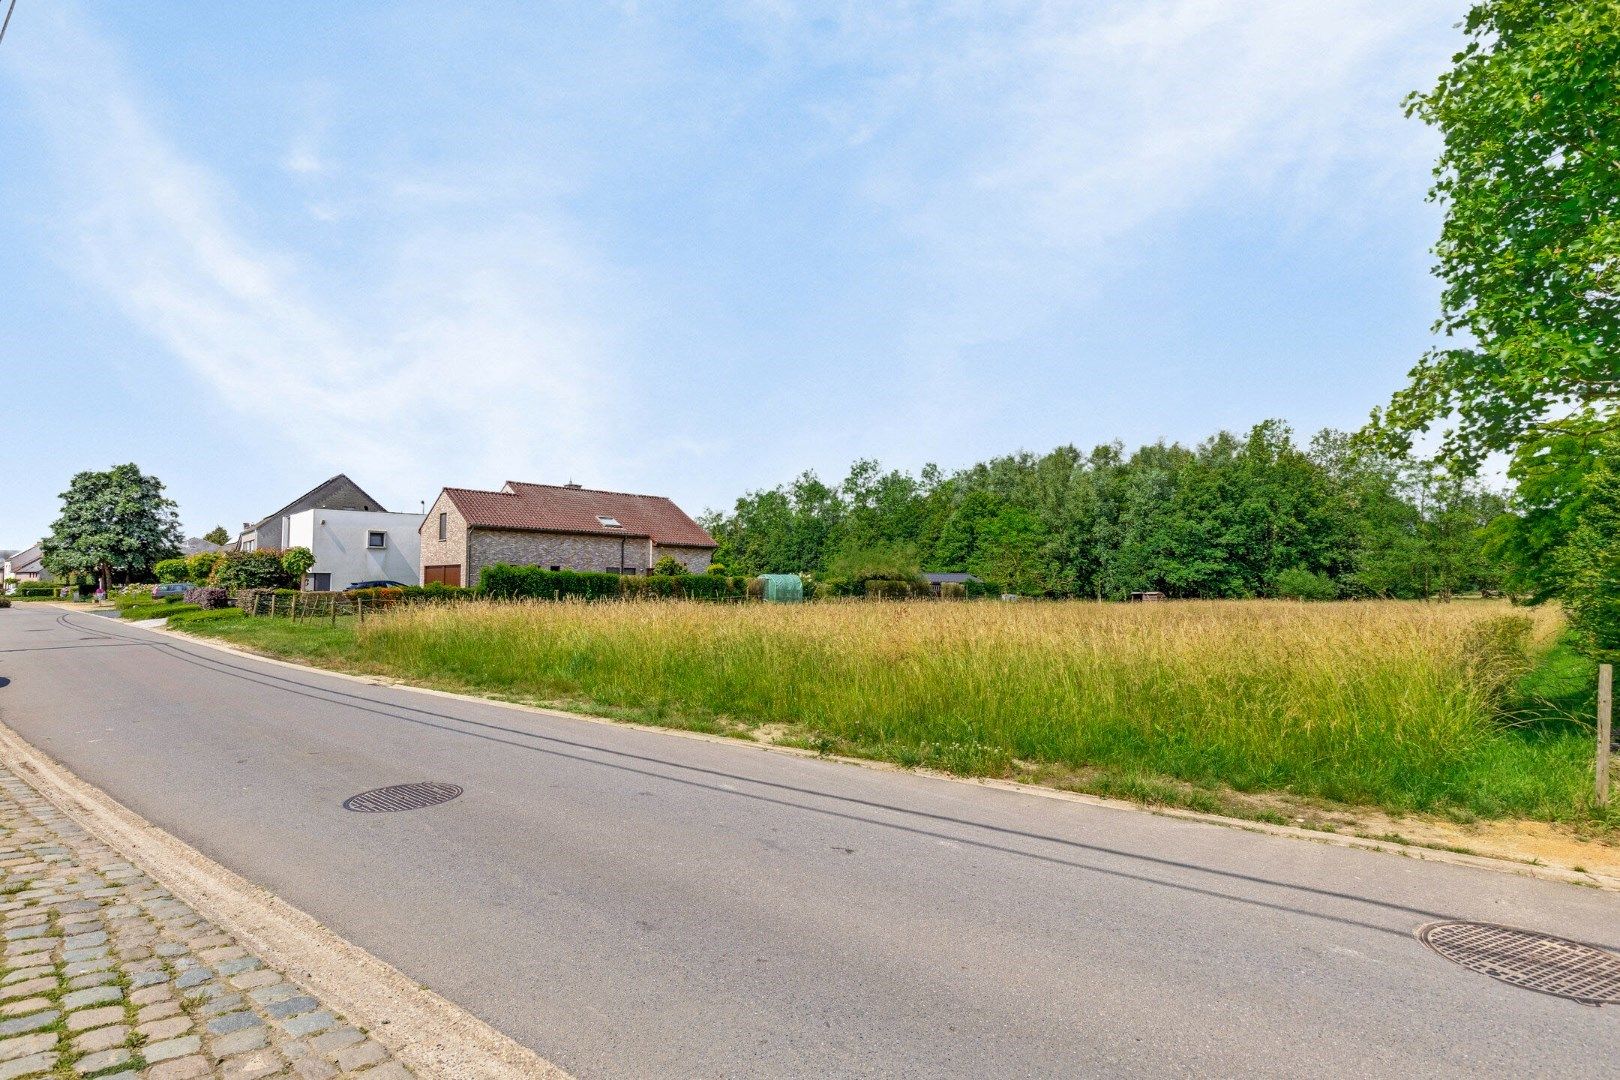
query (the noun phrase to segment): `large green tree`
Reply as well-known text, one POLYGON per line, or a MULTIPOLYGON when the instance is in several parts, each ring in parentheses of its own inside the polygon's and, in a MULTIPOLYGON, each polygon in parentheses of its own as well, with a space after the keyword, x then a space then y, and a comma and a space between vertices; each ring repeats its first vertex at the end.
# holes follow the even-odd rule
POLYGON ((164 496, 164 485, 155 477, 144 474, 133 462, 102 472, 86 471, 73 476, 68 490, 62 494, 63 510, 42 545, 45 566, 59 577, 78 573, 91 575, 109 590, 114 573, 127 579, 146 574, 158 561, 178 556, 182 537, 173 501, 164 496))
POLYGON ((1450 464, 1471 471, 1491 451, 1505 451, 1566 429, 1569 417, 1583 413, 1611 426, 1620 397, 1620 28, 1620 0, 1479 0, 1463 23, 1468 43, 1433 89, 1410 99, 1409 110, 1438 129, 1444 138, 1430 197, 1445 207, 1445 224, 1435 252, 1444 288, 1438 329, 1450 340, 1427 355, 1369 429, 1389 448, 1406 450, 1415 434, 1449 422, 1439 453, 1450 464))

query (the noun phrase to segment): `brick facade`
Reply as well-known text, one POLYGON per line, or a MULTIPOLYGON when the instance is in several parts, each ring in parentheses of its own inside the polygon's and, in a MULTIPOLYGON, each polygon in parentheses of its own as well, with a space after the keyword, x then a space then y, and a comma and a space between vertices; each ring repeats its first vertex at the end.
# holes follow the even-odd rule
POLYGON ((477 586, 483 568, 500 563, 596 572, 609 571, 646 574, 659 558, 672 555, 689 573, 702 574, 710 565, 713 547, 699 544, 708 534, 665 498, 584 490, 575 486, 509 485, 501 493, 454 488, 443 489, 424 519, 420 529, 422 582, 458 579, 462 586, 477 586), (457 567, 454 576, 428 568, 457 567), (656 544, 655 535, 683 542, 656 544), (440 539, 440 519, 444 521, 444 539, 440 539), (620 530, 614 523, 620 519, 626 527, 620 530))
POLYGON ((470 577, 467 564, 467 543, 468 531, 465 520, 448 496, 441 492, 421 526, 421 548, 420 561, 423 573, 419 580, 427 582, 426 568, 430 566, 456 565, 460 570, 459 578, 462 585, 474 584, 470 577), (441 513, 445 517, 446 539, 439 540, 439 525, 441 513))
POLYGON ((689 574, 704 574, 712 561, 713 549, 671 545, 655 545, 654 550, 653 562, 667 555, 673 557, 685 567, 689 574))
POLYGON ((470 531, 468 580, 475 584, 482 568, 498 563, 599 572, 627 566, 635 573, 645 573, 649 567, 649 541, 645 538, 630 537, 616 538, 584 535, 476 528, 470 531))

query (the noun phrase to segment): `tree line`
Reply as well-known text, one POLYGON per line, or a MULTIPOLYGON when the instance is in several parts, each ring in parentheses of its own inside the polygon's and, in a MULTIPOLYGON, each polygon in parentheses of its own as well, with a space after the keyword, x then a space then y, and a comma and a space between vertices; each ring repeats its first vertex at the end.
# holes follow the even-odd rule
POLYGON ((1490 531, 1510 511, 1506 496, 1429 464, 1363 451, 1343 432, 1323 431, 1302 448, 1287 425, 1273 419, 1241 435, 1222 432, 1193 447, 1161 441, 1127 453, 1119 443, 1001 456, 949 474, 930 464, 915 475, 862 459, 835 485, 808 471, 787 485, 743 495, 729 513, 711 513, 703 520, 720 545, 715 557, 731 573, 809 573, 837 578, 906 576, 920 571, 969 572, 1020 594, 1115 599, 1147 589, 1182 598, 1294 597, 1430 597, 1501 588, 1510 570, 1490 531))

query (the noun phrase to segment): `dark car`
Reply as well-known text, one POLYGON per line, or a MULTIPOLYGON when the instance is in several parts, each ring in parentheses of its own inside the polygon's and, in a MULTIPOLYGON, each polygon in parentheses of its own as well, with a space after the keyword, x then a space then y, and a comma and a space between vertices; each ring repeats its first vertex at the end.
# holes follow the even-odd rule
POLYGON ((347 591, 362 589, 385 588, 403 588, 407 587, 404 583, 391 580, 370 580, 351 583, 347 586, 347 591))
POLYGON ((163 599, 173 597, 182 597, 186 591, 195 587, 193 583, 185 582, 155 584, 150 590, 150 594, 153 599, 163 599))

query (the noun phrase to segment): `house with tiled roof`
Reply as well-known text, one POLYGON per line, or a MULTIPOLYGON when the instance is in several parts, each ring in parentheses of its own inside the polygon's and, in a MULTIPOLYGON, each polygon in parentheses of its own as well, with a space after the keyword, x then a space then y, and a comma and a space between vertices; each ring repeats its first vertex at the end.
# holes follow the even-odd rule
POLYGON ((546 569, 644 574, 664 556, 671 556, 693 574, 707 570, 717 544, 702 527, 667 497, 588 489, 578 484, 550 485, 511 481, 495 491, 444 487, 421 525, 421 579, 424 584, 477 585, 481 569, 498 563, 539 566, 546 569))
POLYGON ((51 575, 44 568, 41 544, 36 544, 25 550, 15 553, 0 563, 0 580, 24 582, 52 581, 51 575))

